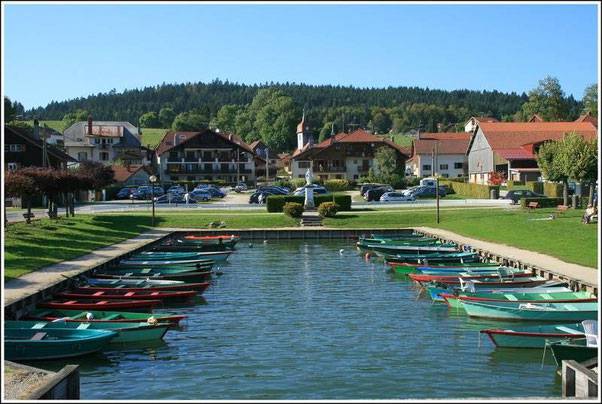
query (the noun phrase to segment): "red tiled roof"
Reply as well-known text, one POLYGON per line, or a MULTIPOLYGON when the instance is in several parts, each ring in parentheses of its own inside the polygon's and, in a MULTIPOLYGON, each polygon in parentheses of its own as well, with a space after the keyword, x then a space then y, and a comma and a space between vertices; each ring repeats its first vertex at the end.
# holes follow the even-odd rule
POLYGON ((496 153, 502 157, 507 160, 528 160, 533 159, 534 155, 530 151, 523 148, 512 148, 508 149, 496 149, 496 153))
POLYGON ((593 124, 597 129, 598 125, 598 121, 597 118, 595 118, 588 113, 582 115, 574 121, 577 122, 589 122, 593 124))
POLYGON ((430 154, 436 146, 438 154, 465 154, 467 150, 469 142, 469 139, 453 139, 431 140, 422 140, 414 140, 414 154, 430 154))
POLYGON ((494 117, 476 117, 474 118, 480 122, 500 122, 494 117))
POLYGON ((528 122, 542 122, 544 121, 538 114, 534 114, 529 120, 528 122))
POLYGON ((315 145, 306 145, 301 149, 297 149, 292 153, 292 158, 295 158, 308 151, 313 150, 322 150, 327 148, 336 143, 376 143, 385 144, 397 150, 401 153, 408 156, 410 153, 408 148, 404 148, 389 140, 378 136, 367 133, 364 129, 358 129, 350 133, 339 133, 315 145))
POLYGON ((249 147, 254 150, 255 150, 258 145, 264 142, 260 141, 262 140, 257 140, 249 144, 249 147))
POLYGON ((146 171, 147 167, 140 164, 134 164, 127 166, 119 165, 115 165, 111 166, 114 172, 114 179, 118 182, 124 182, 128 180, 132 175, 136 174, 139 170, 144 168, 146 171))
POLYGON ((508 155, 516 154, 526 159, 526 154, 516 149, 521 149, 530 154, 531 158, 535 158, 532 152, 534 145, 549 140, 561 140, 568 132, 576 132, 582 136, 587 140, 592 140, 597 138, 597 130, 595 126, 588 122, 500 122, 496 123, 480 123, 480 127, 489 144, 494 152, 499 153, 502 151, 508 155))

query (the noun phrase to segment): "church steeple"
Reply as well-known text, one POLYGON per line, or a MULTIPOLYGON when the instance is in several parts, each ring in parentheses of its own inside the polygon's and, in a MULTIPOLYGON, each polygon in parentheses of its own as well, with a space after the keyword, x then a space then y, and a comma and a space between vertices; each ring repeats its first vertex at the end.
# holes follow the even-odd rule
POLYGON ((308 143, 313 143, 313 138, 309 132, 309 128, 306 124, 305 119, 305 108, 304 106, 302 118, 300 122, 297 126, 297 131, 296 129, 297 137, 297 149, 301 149, 308 143))

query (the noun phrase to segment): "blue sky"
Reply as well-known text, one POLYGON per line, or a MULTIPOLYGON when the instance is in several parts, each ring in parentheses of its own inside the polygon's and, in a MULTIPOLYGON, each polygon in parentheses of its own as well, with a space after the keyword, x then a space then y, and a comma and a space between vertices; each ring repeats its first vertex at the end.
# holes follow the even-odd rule
POLYGON ((598 81, 597 9, 596 5, 437 5, 344 5, 199 5, 192 4, 176 5, 4 5, 4 94, 23 103, 27 109, 56 101, 102 92, 170 83, 208 81, 217 78, 243 83, 282 82, 353 85, 361 87, 412 86, 446 89, 469 89, 526 92, 547 74, 557 77, 566 93, 581 99, 585 86, 598 81))

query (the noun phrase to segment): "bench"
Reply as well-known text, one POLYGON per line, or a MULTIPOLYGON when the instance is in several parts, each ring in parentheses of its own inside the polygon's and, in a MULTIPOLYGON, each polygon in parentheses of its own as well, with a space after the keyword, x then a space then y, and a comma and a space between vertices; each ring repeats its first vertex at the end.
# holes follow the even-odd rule
POLYGON ((556 209, 556 213, 560 214, 566 212, 569 208, 569 206, 565 205, 557 205, 556 209))
POLYGON ((535 202, 530 202, 527 204, 527 208, 530 210, 536 209, 539 208, 539 202, 533 201, 535 202))

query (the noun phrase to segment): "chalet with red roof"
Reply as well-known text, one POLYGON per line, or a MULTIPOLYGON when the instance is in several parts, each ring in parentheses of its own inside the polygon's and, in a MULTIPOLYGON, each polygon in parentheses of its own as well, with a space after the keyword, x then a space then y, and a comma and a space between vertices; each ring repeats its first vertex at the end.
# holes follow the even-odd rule
POLYGON ((508 180, 519 181, 534 181, 542 176, 536 160, 536 154, 541 144, 549 140, 561 140, 566 133, 574 132, 582 136, 587 140, 597 139, 597 129, 591 122, 535 122, 479 122, 471 137, 467 152, 469 181, 474 183, 487 184, 491 172, 496 171, 502 173, 508 180))
POLYGON ((149 182, 149 176, 153 174, 149 166, 138 164, 133 164, 131 165, 115 165, 111 166, 114 172, 114 178, 117 184, 124 186, 147 185, 149 182))
POLYGON ((461 132, 444 132, 442 133, 420 133, 417 139, 412 142, 411 157, 406 164, 407 172, 418 177, 424 177, 438 174, 442 177, 447 178, 455 178, 467 176, 467 158, 466 153, 471 136, 471 133, 461 132))
POLYGON ((179 131, 168 131, 155 150, 156 163, 161 181, 199 181, 203 180, 212 181, 220 180, 233 184, 243 181, 252 182, 256 179, 255 169, 257 156, 249 145, 236 135, 207 129, 200 131, 191 132, 179 131))
POLYGON ((341 179, 356 180, 367 175, 370 168, 374 167, 374 154, 381 147, 391 148, 397 155, 397 164, 402 173, 405 168, 405 163, 410 154, 408 150, 385 138, 371 134, 361 129, 356 130, 350 133, 341 133, 334 135, 320 143, 313 144, 311 136, 307 136, 307 129, 302 121, 297 129, 298 147, 290 157, 290 163, 292 178, 303 178, 308 167, 315 176, 321 179, 341 179))
POLYGON ((483 117, 472 117, 466 122, 465 127, 465 132, 467 132, 472 133, 479 122, 500 122, 494 117, 485 117, 481 116, 483 117))

